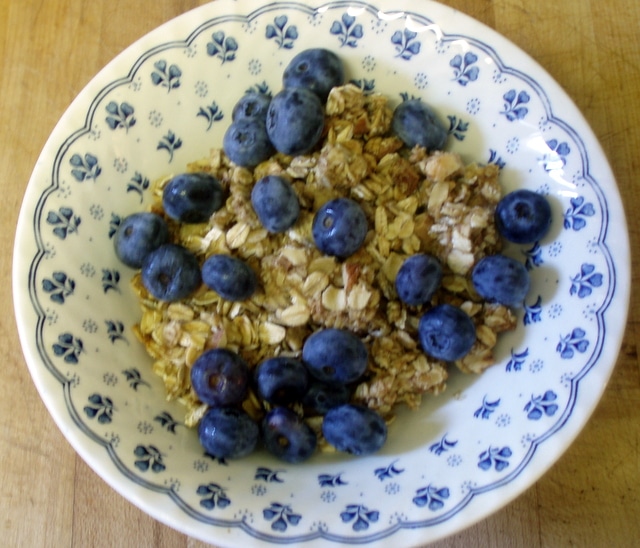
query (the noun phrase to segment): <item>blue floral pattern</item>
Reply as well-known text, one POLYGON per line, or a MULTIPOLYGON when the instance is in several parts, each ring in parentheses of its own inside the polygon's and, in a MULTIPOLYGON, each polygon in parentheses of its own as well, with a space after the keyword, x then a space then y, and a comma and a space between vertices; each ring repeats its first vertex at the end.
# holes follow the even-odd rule
POLYGON ((360 0, 348 3, 330 0, 321 11, 299 2, 277 2, 245 8, 228 0, 204 5, 197 26, 175 37, 157 37, 157 46, 128 56, 129 64, 102 81, 101 92, 86 100, 67 127, 72 128, 48 155, 31 184, 39 185, 28 217, 20 226, 28 235, 21 258, 31 313, 38 320, 27 328, 35 335, 40 374, 61 384, 62 421, 86 434, 79 437, 118 470, 121 480, 168 497, 180 518, 210 529, 212 538, 228 529, 273 543, 303 544, 307 540, 330 539, 339 544, 360 544, 388 537, 391 544, 410 531, 421 533, 465 512, 470 500, 522 479, 523 471, 535 466, 546 440, 563 435, 563 425, 572 420, 577 401, 591 396, 579 386, 608 366, 599 355, 618 318, 608 312, 619 301, 626 265, 610 248, 611 238, 620 233, 609 207, 611 183, 591 172, 599 157, 582 138, 579 122, 564 119, 558 92, 543 89, 533 69, 509 66, 509 52, 495 50, 488 36, 464 36, 410 7, 396 18, 381 20, 376 7, 360 0), (130 284, 132 273, 115 259, 112 239, 123 217, 149 205, 151 182, 209 154, 210 148, 219 145, 237 95, 247 90, 270 94, 281 88, 281 68, 300 50, 320 43, 349 59, 349 78, 366 93, 381 92, 396 100, 416 97, 446 105, 439 113, 449 133, 450 150, 518 173, 522 185, 549 195, 554 207, 553 238, 513 249, 528 269, 536 288, 519 310, 517 333, 505 334, 499 364, 473 380, 453 378, 445 394, 425 397, 421 409, 390 425, 391 438, 406 446, 362 459, 314 457, 316 470, 309 480, 306 466, 290 466, 259 455, 248 462, 219 459, 200 450, 179 403, 166 401, 162 383, 130 331, 138 317, 130 284), (401 426, 404 419, 422 424, 407 434, 401 426), (537 147, 527 147, 533 126, 537 147), (222 14, 219 6, 234 6, 222 14))

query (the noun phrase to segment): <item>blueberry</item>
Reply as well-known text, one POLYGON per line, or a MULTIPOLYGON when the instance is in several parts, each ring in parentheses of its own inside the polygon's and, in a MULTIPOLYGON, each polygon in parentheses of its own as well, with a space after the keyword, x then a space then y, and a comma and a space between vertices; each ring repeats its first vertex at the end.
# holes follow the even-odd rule
POLYGON ((428 310, 419 320, 418 331, 419 340, 425 353, 437 359, 448 361, 454 361, 463 358, 470 350, 476 339, 476 329, 469 315, 460 308, 447 304, 442 304, 428 310))
POLYGON ((206 351, 197 358, 191 368, 190 376, 193 390, 201 401, 211 406, 226 406, 239 405, 246 397, 248 390, 250 376, 248 364, 236 353, 224 348, 214 348, 206 351))
POLYGON ((325 102, 332 88, 343 84, 345 79, 343 64, 339 57, 334 53, 328 50, 320 48, 315 48, 302 51, 293 58, 285 69, 283 75, 283 87, 288 88, 307 88, 316 94, 321 101, 325 102))
POLYGON ((203 416, 198 427, 199 441, 207 453, 219 459, 230 458, 239 458, 247 455, 253 451, 257 444, 259 437, 259 427, 245 411, 236 408, 218 407, 212 407, 203 416))
POLYGON ((285 357, 275 357, 266 360, 257 366, 254 373, 257 394, 262 399, 272 404, 279 405, 286 405, 301 400, 307 390, 309 382, 309 374, 303 363, 293 358, 285 357))
POLYGON ((440 285, 442 278, 442 267, 440 263, 434 256, 427 254, 419 254, 412 256, 405 260, 400 268, 396 277, 395 284, 396 290, 400 299, 406 304, 415 306, 429 302, 433 295, 440 285))
POLYGON ((314 453, 317 443, 317 436, 307 423, 299 416, 290 409, 283 407, 276 407, 266 414, 262 422, 262 435, 264 444, 267 450, 277 457, 289 463, 297 463, 306 460, 314 453))
POLYGON ((278 233, 283 232, 293 226, 299 216, 300 208, 298 198, 291 184, 285 178, 275 175, 268 175, 257 181, 252 189, 251 198, 252 205, 262 225, 271 233, 278 233))
POLYGON ((162 203, 165 212, 170 218, 183 223, 202 223, 208 221, 211 214, 219 209, 223 204, 223 191, 219 180, 207 173, 185 173, 173 177, 166 185, 163 191, 162 203))
POLYGON ((145 212, 139 212, 128 216, 121 222, 114 236, 114 246, 117 257, 125 264, 133 268, 140 268, 148 254, 168 241, 169 235, 167 225, 163 218, 156 214, 145 212))
POLYGON ((224 151, 231 161, 239 166, 251 168, 266 160, 273 154, 274 150, 264 123, 256 120, 238 120, 230 125, 223 138, 223 147, 224 151))
POLYGON ((304 341, 302 357, 310 372, 314 377, 324 382, 348 384, 360 378, 366 369, 368 362, 368 352, 363 342, 357 336, 344 329, 327 328, 316 331, 304 341))
POLYGON ((552 218, 550 205, 546 198, 540 194, 526 189, 521 189, 509 193, 502 198, 496 207, 495 216, 496 227, 501 235, 509 241, 519 244, 527 244, 539 241, 546 235, 550 227, 552 218))
POLYGON ((435 112, 427 105, 418 99, 412 99, 400 103, 394 110, 392 121, 392 130, 410 149, 417 145, 424 147, 429 151, 440 150, 444 148, 447 137, 447 131, 437 118, 435 112))
POLYGON ((322 134, 324 123, 324 108, 319 98, 312 92, 303 88, 288 88, 281 91, 274 96, 268 109, 266 126, 269 138, 278 152, 293 156, 305 154, 311 150, 318 142, 322 134))
POLYGON ((257 287, 257 276, 251 267, 243 261, 237 258, 228 255, 220 254, 209 256, 202 266, 202 279, 206 285, 215 291, 224 299, 231 301, 242 301, 248 299, 255 291, 257 287))
POLYGON ((322 432, 327 442, 340 451, 360 456, 374 453, 384 445, 387 437, 387 427, 382 417, 375 411, 363 406, 352 404, 344 404, 328 411, 323 419, 322 432))
POLYGON ((301 402, 306 411, 312 414, 323 415, 332 408, 347 403, 350 398, 350 390, 345 384, 335 383, 326 383, 313 379, 301 402))
POLYGON ((195 291, 200 285, 202 280, 199 263, 195 255, 182 246, 169 243, 161 246, 149 254, 142 265, 141 276, 144 287, 156 298, 162 301, 175 301, 185 298, 195 291))
POLYGON ((529 274, 525 266, 513 258, 498 254, 484 257, 474 267, 471 278, 474 288, 481 297, 491 302, 496 302, 508 306, 521 306, 529 290, 530 284, 529 274))
POLYGON ((232 112, 232 121, 235 122, 241 120, 258 120, 265 124, 267 111, 271 100, 270 96, 265 94, 253 92, 248 92, 240 98, 234 106, 232 112))
POLYGON ((344 258, 353 254, 363 245, 368 229, 368 223, 364 212, 358 203, 348 198, 338 198, 329 201, 322 205, 314 216, 312 227, 312 236, 318 249, 328 255, 344 258))

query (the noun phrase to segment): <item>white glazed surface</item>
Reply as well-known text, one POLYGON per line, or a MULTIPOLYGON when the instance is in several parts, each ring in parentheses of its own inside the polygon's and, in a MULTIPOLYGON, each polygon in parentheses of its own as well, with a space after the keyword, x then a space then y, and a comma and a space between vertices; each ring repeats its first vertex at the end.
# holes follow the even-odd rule
POLYGON ((412 545, 447 536, 489 515, 524 491, 552 465, 580 431, 599 399, 615 363, 625 323, 630 281, 627 231, 615 182, 597 140, 569 98, 536 63, 499 35, 462 14, 433 2, 241 2, 218 0, 171 21, 133 44, 94 78, 65 113, 46 144, 29 183, 18 224, 14 261, 14 297, 21 342, 35 384, 58 426, 79 454, 118 492, 157 519, 199 539, 226 546, 270 543, 412 545), (401 411, 383 450, 368 458, 317 455, 302 465, 287 465, 262 452, 237 461, 220 462, 204 455, 193 432, 183 426, 181 405, 165 401, 163 385, 150 370, 150 361, 130 330, 140 312, 128 284, 132 274, 113 254, 112 233, 120 218, 146 206, 149 181, 180 170, 220 144, 235 100, 248 88, 278 92, 284 67, 298 51, 320 45, 334 50, 345 62, 348 78, 367 90, 386 94, 395 105, 405 97, 421 97, 437 110, 450 133, 448 147, 470 161, 499 163, 504 189, 528 188, 547 195, 555 215, 550 235, 534 246, 510 246, 507 251, 528 264, 533 285, 514 332, 500 338, 497 365, 477 378, 452 372, 445 394, 426 398, 419 412, 401 411))

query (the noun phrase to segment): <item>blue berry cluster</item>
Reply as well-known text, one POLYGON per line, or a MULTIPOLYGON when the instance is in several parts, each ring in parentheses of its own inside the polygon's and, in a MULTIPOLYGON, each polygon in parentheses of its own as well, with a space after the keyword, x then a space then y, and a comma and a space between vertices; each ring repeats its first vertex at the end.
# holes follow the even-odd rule
MULTIPOLYGON (((225 348, 210 349, 201 354, 191 367, 191 385, 198 399, 209 407, 198 426, 199 441, 208 453, 218 458, 238 458, 251 453, 260 443, 278 458, 293 463, 304 461, 316 451, 317 436, 303 417, 322 416, 322 435, 337 450, 361 456, 380 450, 388 435, 384 418, 371 409, 351 402, 354 388, 368 372, 369 352, 363 340, 346 329, 325 328, 314 331, 304 342, 300 358, 276 355, 258 364, 247 364, 240 354, 225 348), (250 416, 241 406, 250 394, 257 396, 265 411, 259 419, 250 416)), ((250 299, 259 286, 259 277, 247 263, 231 255, 214 254, 201 263, 191 251, 170 241, 170 235, 180 223, 205 223, 226 201, 221 183, 209 173, 183 173, 172 178, 163 188, 163 213, 136 213, 122 220, 114 239, 116 256, 127 266, 140 269, 143 285, 152 296, 163 301, 177 301, 191 296, 203 283, 223 299, 234 302, 250 299)), ((339 58, 327 49, 307 49, 294 57, 283 73, 283 89, 274 96, 249 91, 235 103, 231 124, 224 136, 223 149, 232 163, 252 169, 276 152, 292 156, 309 153, 318 144, 324 128, 324 104, 332 88, 344 83, 344 69, 339 58)), ((395 278, 395 291, 400 301, 418 315, 417 338, 425 354, 449 363, 466 356, 476 341, 476 327, 470 316, 459 307, 441 303, 438 294, 443 278, 443 266, 433 254, 421 253, 406 257, 395 278)), ((362 206, 352 198, 342 197, 327 201, 315 210, 311 234, 317 249, 341 262, 359 251, 368 235, 369 222, 362 206)), ((504 197, 496 208, 495 224, 502 237, 515 243, 533 243, 546 235, 552 218, 549 204, 541 195, 519 190, 504 197)), ((470 277, 476 292, 487 301, 519 307, 530 288, 529 274, 522 264, 504 255, 490 255, 478 261, 470 277)), ((259 221, 269 234, 284 233, 295 225, 302 209, 296 190, 286 176, 271 174, 258 179, 249 199, 259 221)), ((431 107, 413 98, 395 108, 391 128, 408 149, 418 145, 430 151, 443 149, 448 134, 431 107)))

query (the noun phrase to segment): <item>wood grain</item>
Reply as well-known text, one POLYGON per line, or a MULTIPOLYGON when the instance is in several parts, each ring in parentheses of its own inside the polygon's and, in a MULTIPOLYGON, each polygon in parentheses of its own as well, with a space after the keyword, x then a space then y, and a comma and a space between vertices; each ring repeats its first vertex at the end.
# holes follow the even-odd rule
MULTIPOLYGON (((32 383, 21 352, 11 311, 11 260, 18 209, 33 166, 51 130, 70 102, 98 70, 128 45, 163 22, 205 2, 193 0, 91 0, 5 0, 0 3, 0 51, 2 60, 0 84, 0 172, 3 178, 2 206, 0 303, 8 310, 0 318, 3 377, 0 386, 0 500, 3 546, 97 547, 138 546, 177 548, 206 546, 151 519, 113 491, 77 457, 46 411, 32 383)), ((434 547, 477 547, 637 546, 640 535, 640 373, 637 344, 640 333, 638 293, 633 291, 626 334, 619 360, 601 402, 583 432, 556 465, 527 492, 489 518, 448 539, 435 543, 434 547)), ((632 285, 638 283, 638 246, 640 242, 640 130, 640 4, 635 0, 450 0, 445 3, 468 14, 497 30, 537 60, 567 91, 591 125, 612 165, 626 209, 632 246, 632 285)))

